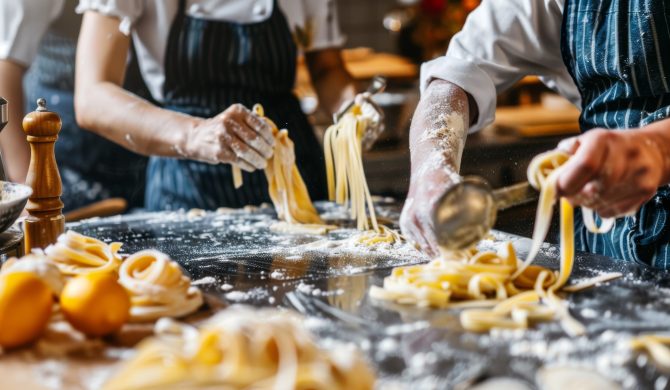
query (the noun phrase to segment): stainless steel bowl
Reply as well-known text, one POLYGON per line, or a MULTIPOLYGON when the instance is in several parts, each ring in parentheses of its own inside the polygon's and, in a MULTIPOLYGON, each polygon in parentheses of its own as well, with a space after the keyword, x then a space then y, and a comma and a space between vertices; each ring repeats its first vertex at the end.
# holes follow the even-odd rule
POLYGON ((17 219, 20 215, 33 191, 29 186, 5 181, 0 181, 1 190, 0 191, 0 232, 3 232, 9 228, 17 219))

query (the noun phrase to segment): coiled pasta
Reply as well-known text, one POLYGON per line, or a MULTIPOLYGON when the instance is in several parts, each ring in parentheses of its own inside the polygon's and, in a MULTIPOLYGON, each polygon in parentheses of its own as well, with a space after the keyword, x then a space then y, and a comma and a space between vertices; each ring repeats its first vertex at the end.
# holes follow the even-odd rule
POLYGON ((122 389, 126 390, 151 388, 176 389, 220 388, 225 389, 354 389, 358 390, 373 389, 374 375, 366 363, 354 349, 346 347, 325 350, 318 347, 303 326, 301 317, 289 312, 272 309, 255 310, 247 307, 233 307, 219 313, 197 329, 190 326, 165 319, 158 322, 156 326, 157 337, 143 342, 138 348, 137 353, 104 388, 108 390, 122 389))
POLYGON ((143 250, 132 255, 125 260, 119 270, 119 281, 131 295, 131 321, 152 321, 162 317, 180 317, 190 314, 199 308, 203 304, 202 292, 196 287, 192 286, 189 278, 183 274, 179 265, 162 252, 155 250, 143 250))
POLYGON ((56 243, 51 245, 44 249, 44 253, 59 269, 65 276, 71 276, 87 272, 116 272, 121 263, 121 257, 117 254, 123 244, 116 242, 107 244, 97 239, 80 234, 70 230, 59 236, 56 243))

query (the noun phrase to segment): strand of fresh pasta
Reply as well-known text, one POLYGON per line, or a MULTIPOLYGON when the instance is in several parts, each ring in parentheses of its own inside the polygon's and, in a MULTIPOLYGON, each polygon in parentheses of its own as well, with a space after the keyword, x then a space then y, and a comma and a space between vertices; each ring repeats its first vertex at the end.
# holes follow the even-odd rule
POLYGON ((635 337, 631 340, 630 345, 633 350, 639 350, 646 351, 652 358, 655 364, 665 371, 670 370, 670 335, 664 334, 646 334, 635 337))
POLYGON ((360 110, 355 106, 352 111, 346 114, 336 123, 327 129, 324 138, 324 148, 329 196, 330 200, 342 204, 350 203, 350 218, 356 219, 358 230, 369 230, 371 226, 374 231, 379 232, 380 230, 376 217, 374 207, 363 169, 361 141, 365 126, 364 121, 359 118, 360 110))
MULTIPOLYGON (((265 116, 263 107, 259 104, 253 106, 254 113, 263 118, 270 127, 275 138, 275 144, 272 157, 267 160, 267 166, 265 173, 268 183, 268 192, 278 214, 278 218, 289 225, 298 224, 307 224, 314 225, 314 231, 323 229, 323 222, 319 216, 311 200, 309 193, 295 162, 295 148, 286 129, 279 130, 275 123, 265 116)), ((237 167, 233 167, 234 184, 236 188, 243 184, 241 173, 237 167)), ((283 226, 282 230, 287 230, 287 226, 283 226)))
POLYGON ((180 317, 190 314, 199 308, 203 302, 202 294, 198 288, 191 285, 190 279, 183 274, 179 265, 162 252, 155 250, 143 250, 132 255, 123 262, 119 270, 119 281, 130 294, 132 306, 130 312, 132 321, 152 321, 162 317, 180 317))
POLYGON ((123 244, 116 242, 108 244, 94 238, 85 236, 71 230, 59 236, 56 243, 51 245, 44 249, 44 253, 59 269, 64 275, 71 276, 86 272, 99 271, 116 271, 122 262, 118 252, 123 244))
POLYGON ((138 348, 137 353, 105 386, 107 390, 122 389, 126 390, 154 388, 166 389, 197 388, 251 389, 373 389, 375 375, 356 351, 348 347, 341 347, 331 350, 320 349, 302 325, 302 318, 290 312, 273 309, 256 310, 245 307, 233 307, 216 314, 198 329, 166 319, 155 324, 158 337, 144 341, 138 348))
MULTIPOLYGON (((492 328, 527 328, 531 322, 559 319, 565 331, 571 335, 583 334, 585 328, 570 316, 566 302, 556 294, 566 283, 571 275, 574 263, 574 243, 573 208, 567 200, 560 199, 560 229, 561 243, 560 270, 558 275, 545 268, 531 265, 545 239, 551 220, 552 210, 556 195, 556 184, 561 167, 570 156, 558 150, 538 155, 531 163, 528 170, 529 183, 541 190, 531 247, 526 262, 518 262, 512 246, 508 244, 506 257, 490 252, 461 252, 456 256, 439 258, 425 265, 396 268, 384 281, 383 289, 375 286, 370 291, 370 297, 402 303, 438 307, 453 307, 452 300, 477 301, 476 305, 489 304, 494 307, 489 310, 464 310, 460 316, 462 327, 472 331, 486 331, 492 328)), ((612 221, 605 220, 600 228, 588 227, 598 233, 613 225, 612 221)), ((585 214, 593 212, 584 209, 585 214)))

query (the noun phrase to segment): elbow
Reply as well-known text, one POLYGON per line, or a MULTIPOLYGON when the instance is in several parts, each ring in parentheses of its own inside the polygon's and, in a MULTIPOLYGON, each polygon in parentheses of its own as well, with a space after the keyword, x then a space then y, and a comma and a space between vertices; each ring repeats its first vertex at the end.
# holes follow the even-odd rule
POLYGON ((79 127, 86 129, 91 129, 95 127, 95 122, 93 119, 95 116, 93 112, 94 108, 92 102, 95 99, 90 99, 90 95, 85 88, 76 88, 75 90, 74 103, 75 119, 79 127))

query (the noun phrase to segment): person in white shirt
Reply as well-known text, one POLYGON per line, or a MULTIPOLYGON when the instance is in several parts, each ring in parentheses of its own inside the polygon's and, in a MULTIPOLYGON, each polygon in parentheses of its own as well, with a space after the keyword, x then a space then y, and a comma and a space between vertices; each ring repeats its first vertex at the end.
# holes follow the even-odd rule
POLYGON ((592 208, 603 217, 619 217, 613 230, 604 235, 591 234, 584 227, 580 218, 576 218, 576 242, 579 249, 661 268, 670 268, 670 137, 670 84, 670 21, 664 3, 651 0, 611 1, 581 0, 485 0, 468 18, 462 31, 452 39, 446 55, 423 65, 421 72, 422 96, 412 122, 410 139, 412 172, 408 197, 401 218, 402 231, 414 239, 429 253, 436 255, 438 248, 432 222, 432 215, 437 201, 459 177, 460 160, 466 134, 480 129, 494 120, 496 93, 509 87, 526 75, 538 75, 545 84, 570 100, 581 109, 580 124, 584 134, 561 143, 559 147, 573 154, 559 179, 558 192, 575 204, 592 208))
MULTIPOLYGON (((131 152, 95 134, 83 130, 77 126, 74 116, 74 67, 76 43, 82 18, 74 12, 78 0, 0 0, 0 95, 9 101, 9 112, 11 116, 8 126, 0 135, 0 144, 10 180, 16 182, 24 182, 30 159, 30 154, 21 123, 24 113, 35 110, 37 98, 45 98, 49 109, 59 114, 62 126, 55 148, 56 157, 63 186, 62 200, 66 212, 108 198, 124 198, 129 208, 142 207, 144 202, 144 182, 147 159, 131 152)), ((132 61, 128 67, 125 88, 147 95, 139 77, 136 64, 132 61)))
POLYGON ((294 84, 298 51, 303 50, 321 106, 332 113, 356 95, 351 77, 344 67, 339 48, 343 41, 337 22, 333 0, 81 0, 78 9, 84 15, 78 48, 75 104, 78 123, 136 152, 151 156, 147 173, 146 207, 151 210, 194 208, 238 207, 270 201, 265 176, 261 171, 272 152, 273 138, 267 125, 249 110, 256 102, 263 105, 267 116, 275 121, 279 127, 288 129, 295 144, 296 162, 314 199, 325 198, 325 171, 321 148, 292 90, 294 84), (120 89, 126 52, 131 38, 136 46, 142 75, 158 105, 152 104, 120 89), (244 170, 244 187, 234 189, 230 164, 236 164, 244 170))

